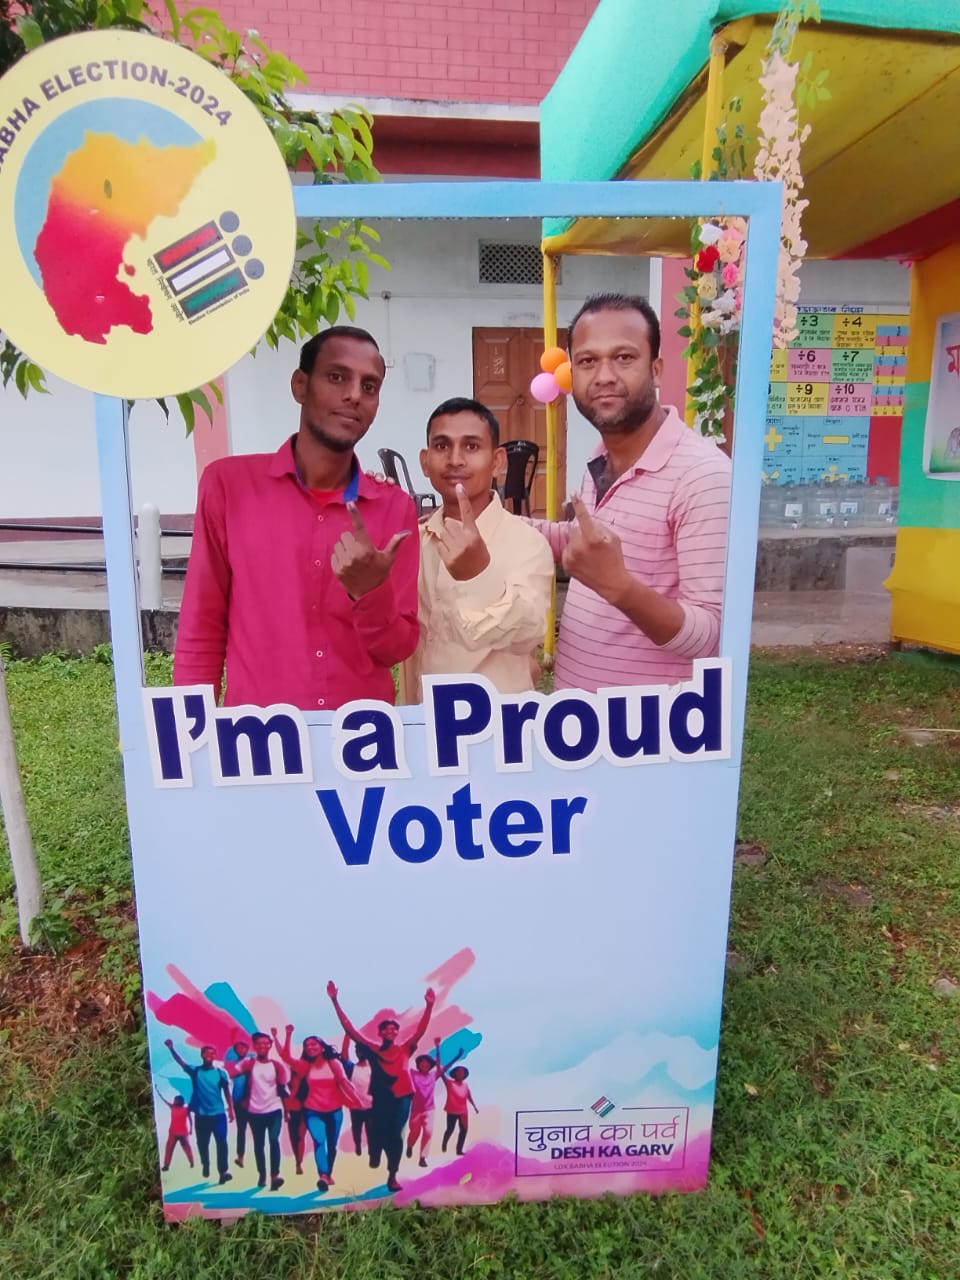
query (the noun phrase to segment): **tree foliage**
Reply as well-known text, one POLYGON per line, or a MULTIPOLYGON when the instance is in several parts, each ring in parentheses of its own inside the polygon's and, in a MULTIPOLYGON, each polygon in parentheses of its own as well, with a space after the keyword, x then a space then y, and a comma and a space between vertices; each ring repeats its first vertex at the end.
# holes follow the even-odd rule
MULTIPOLYGON (((46 41, 76 32, 119 27, 174 41, 192 50, 228 76, 257 108, 271 132, 290 170, 308 172, 315 182, 368 182, 380 178, 373 162, 372 116, 360 105, 349 105, 326 115, 292 107, 286 94, 306 82, 305 72, 287 56, 269 47, 254 31, 242 33, 229 29, 215 8, 195 7, 181 11, 173 0, 164 0, 158 12, 141 0, 0 0, 0 76, 25 54, 46 41)), ((390 267, 377 251, 380 235, 361 220, 343 220, 331 226, 297 230, 297 256, 291 281, 277 314, 264 337, 276 349, 281 339, 301 341, 317 332, 323 323, 334 324, 342 311, 354 319, 356 297, 367 298, 371 266, 390 267)), ((25 397, 30 390, 45 391, 44 372, 0 332, 0 380, 5 388, 11 379, 25 397)), ((197 408, 212 417, 210 395, 223 396, 216 383, 176 397, 188 429, 192 430, 197 408)))

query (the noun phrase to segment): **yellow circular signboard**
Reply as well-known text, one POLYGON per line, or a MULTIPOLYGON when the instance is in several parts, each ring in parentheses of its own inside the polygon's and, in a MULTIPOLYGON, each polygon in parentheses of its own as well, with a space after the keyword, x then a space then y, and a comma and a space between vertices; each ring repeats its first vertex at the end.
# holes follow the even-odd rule
POLYGON ((225 75, 197 55, 157 37, 116 31, 73 35, 44 45, 16 64, 0 82, 0 329, 34 361, 80 387, 125 398, 164 396, 195 388, 220 374, 256 344, 275 315, 289 281, 295 250, 296 223, 291 185, 282 156, 257 110, 225 75))

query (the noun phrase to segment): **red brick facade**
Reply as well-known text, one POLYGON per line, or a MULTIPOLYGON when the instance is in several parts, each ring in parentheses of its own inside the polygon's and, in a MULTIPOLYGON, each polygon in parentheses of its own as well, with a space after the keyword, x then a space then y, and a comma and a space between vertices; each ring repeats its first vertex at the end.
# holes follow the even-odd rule
POLYGON ((265 40, 296 60, 309 74, 308 92, 458 102, 486 102, 537 105, 549 90, 597 6, 598 0, 417 0, 269 0, 269 5, 227 0, 218 7, 227 23, 240 29, 255 28, 265 40))

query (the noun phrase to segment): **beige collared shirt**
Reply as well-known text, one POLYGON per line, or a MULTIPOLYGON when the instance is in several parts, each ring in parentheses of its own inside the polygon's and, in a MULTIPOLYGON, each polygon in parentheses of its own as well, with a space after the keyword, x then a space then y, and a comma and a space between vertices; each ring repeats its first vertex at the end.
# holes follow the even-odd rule
POLYGON ((444 521, 442 507, 420 527, 421 555, 419 586, 420 641, 416 654, 405 667, 406 702, 421 701, 420 675, 428 674, 482 674, 504 693, 521 692, 533 688, 532 668, 535 651, 544 639, 554 573, 554 559, 544 536, 504 509, 496 493, 477 519, 477 527, 490 552, 490 564, 472 580, 456 581, 449 573, 439 553, 439 537, 444 521))

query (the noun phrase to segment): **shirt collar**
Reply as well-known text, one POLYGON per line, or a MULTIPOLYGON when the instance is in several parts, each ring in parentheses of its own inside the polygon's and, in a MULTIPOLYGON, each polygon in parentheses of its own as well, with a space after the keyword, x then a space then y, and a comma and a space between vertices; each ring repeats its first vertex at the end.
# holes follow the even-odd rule
MULTIPOLYGON (((630 475, 641 471, 652 472, 659 471, 666 465, 683 436, 683 432, 689 430, 674 406, 664 405, 666 416, 656 433, 640 457, 623 475, 630 475)), ((588 466, 592 473, 596 478, 596 464, 603 466, 607 455, 602 440, 595 449, 588 466)))
MULTIPOLYGON (((301 487, 309 492, 300 475, 296 465, 294 450, 295 434, 283 443, 273 456, 268 467, 268 475, 278 478, 289 475, 293 477, 301 487)), ((351 478, 344 491, 344 502, 353 502, 361 495, 368 498, 375 496, 376 485, 362 471, 355 453, 352 458, 351 478)))
MULTIPOLYGON (((498 494, 493 490, 491 500, 476 519, 477 528, 486 542, 495 533, 496 529, 506 514, 498 494)), ((435 536, 439 536, 443 529, 444 521, 443 507, 441 504, 429 518, 424 526, 425 531, 435 536)))

